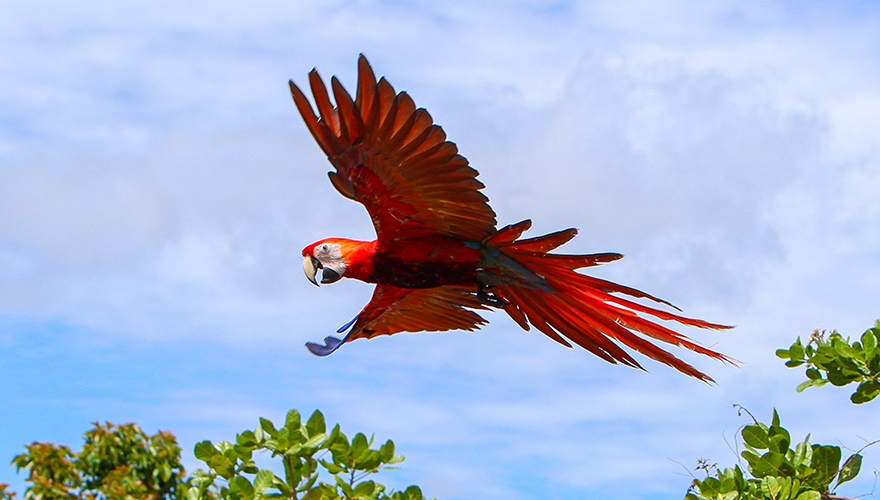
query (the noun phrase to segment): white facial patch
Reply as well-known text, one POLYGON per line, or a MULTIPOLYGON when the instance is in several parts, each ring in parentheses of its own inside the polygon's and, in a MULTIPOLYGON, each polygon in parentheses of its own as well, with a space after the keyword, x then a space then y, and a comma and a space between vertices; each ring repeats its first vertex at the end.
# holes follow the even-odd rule
POLYGON ((318 259, 325 268, 331 268, 340 276, 344 275, 346 266, 341 251, 340 245, 335 243, 323 243, 314 247, 314 257, 318 259))

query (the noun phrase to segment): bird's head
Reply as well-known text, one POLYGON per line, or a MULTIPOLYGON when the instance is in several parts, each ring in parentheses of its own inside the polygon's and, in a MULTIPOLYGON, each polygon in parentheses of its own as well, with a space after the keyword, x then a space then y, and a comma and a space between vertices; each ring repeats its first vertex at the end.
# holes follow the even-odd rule
POLYGON ((346 268, 346 262, 343 249, 345 242, 332 238, 328 238, 309 245, 303 249, 303 269, 308 280, 317 286, 317 272, 321 270, 321 278, 320 283, 327 284, 336 282, 344 276, 346 268))
POLYGON ((308 245, 302 250, 303 260, 303 268, 306 276, 313 284, 318 285, 317 275, 319 270, 321 271, 320 283, 327 284, 337 282, 348 273, 348 277, 363 280, 372 273, 371 257, 375 250, 375 243, 341 238, 327 238, 308 245))

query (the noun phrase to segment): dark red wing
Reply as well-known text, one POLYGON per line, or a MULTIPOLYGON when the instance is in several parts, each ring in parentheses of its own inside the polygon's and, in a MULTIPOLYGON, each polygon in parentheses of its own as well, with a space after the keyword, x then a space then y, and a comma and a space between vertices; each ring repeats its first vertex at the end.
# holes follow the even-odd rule
POLYGON ((406 289, 384 285, 378 285, 371 300, 360 313, 346 340, 366 338, 403 332, 462 330, 475 330, 487 323, 481 316, 465 308, 486 310, 473 293, 473 287, 445 286, 427 289, 406 289))
POLYGON ((485 186, 475 178, 478 174, 459 153, 455 144, 446 140, 445 134, 425 109, 417 108, 406 92, 396 93, 391 85, 383 78, 378 81, 365 57, 360 55, 357 97, 353 99, 334 76, 330 81, 336 105, 331 104, 327 89, 315 69, 308 76, 317 109, 318 116, 301 90, 291 80, 290 87, 294 101, 308 128, 337 171, 328 173, 338 192, 365 205, 375 226, 380 246, 392 239, 438 234, 470 241, 479 241, 494 232, 496 220, 487 198, 479 191, 485 186))

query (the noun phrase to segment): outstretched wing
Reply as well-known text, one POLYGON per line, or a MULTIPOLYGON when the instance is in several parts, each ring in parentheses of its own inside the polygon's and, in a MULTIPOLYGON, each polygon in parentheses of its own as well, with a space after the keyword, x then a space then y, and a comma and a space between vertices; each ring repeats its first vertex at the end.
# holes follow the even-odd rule
POLYGON ((319 116, 315 112, 302 91, 290 80, 290 87, 294 101, 308 128, 337 171, 329 173, 330 181, 342 195, 364 204, 373 222, 380 246, 393 239, 438 234, 477 242, 495 231, 495 214, 488 204, 488 198, 479 191, 485 186, 475 178, 479 175, 458 152, 456 145, 446 140, 445 134, 425 109, 417 107, 405 92, 397 93, 384 77, 378 81, 363 54, 359 59, 357 96, 354 101, 335 76, 330 80, 336 106, 331 103, 326 86, 316 70, 309 73, 309 81, 319 116))
POLYGON ((385 285, 378 285, 375 289, 371 300, 353 321, 339 329, 338 333, 343 333, 350 327, 352 328, 344 338, 326 337, 324 345, 308 342, 306 345, 312 353, 321 356, 329 355, 344 343, 360 338, 371 338, 376 336, 407 332, 460 330, 474 331, 488 322, 470 309, 488 310, 478 299, 473 292, 473 287, 468 287, 453 285, 424 289, 408 289, 385 285))
POLYGON ((349 340, 406 332, 463 330, 472 331, 487 323, 481 316, 469 309, 486 309, 475 296, 473 287, 451 285, 424 289, 407 289, 384 285, 380 285, 375 288, 372 299, 359 314, 349 335, 349 340))

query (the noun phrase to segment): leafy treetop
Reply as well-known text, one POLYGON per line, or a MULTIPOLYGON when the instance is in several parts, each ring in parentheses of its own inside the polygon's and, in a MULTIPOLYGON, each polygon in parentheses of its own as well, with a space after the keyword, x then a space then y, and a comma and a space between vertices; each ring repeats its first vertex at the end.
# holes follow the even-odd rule
MULTIPOLYGON (((374 438, 357 432, 350 440, 336 424, 328 433, 323 413, 316 411, 303 423, 298 410, 289 410, 283 426, 277 427, 269 420, 261 418, 257 428, 239 433, 233 443, 202 441, 195 446, 195 457, 206 464, 208 470, 199 470, 187 477, 180 461, 181 451, 173 434, 163 431, 149 437, 135 424, 95 424, 84 436, 84 446, 78 453, 63 445, 36 442, 25 446, 25 452, 15 457, 12 462, 18 470, 28 470, 25 500, 243 500, 280 499, 313 500, 426 500, 418 486, 410 486, 402 491, 394 491, 368 478, 403 461, 403 457, 395 454, 395 445, 390 439, 375 447, 374 438), (278 476, 272 468, 259 468, 253 459, 254 453, 267 453, 281 462, 276 468, 284 472, 278 476), (330 478, 331 482, 320 481, 322 474, 330 478)), ((15 493, 7 491, 8 485, 0 483, 0 500, 13 500, 15 493)))
POLYGON ((829 334, 815 329, 807 345, 802 344, 800 337, 787 349, 779 349, 776 353, 779 358, 786 359, 786 366, 795 367, 806 365, 806 380, 797 387, 798 393, 809 387, 818 387, 829 383, 839 387, 854 383, 860 384, 851 396, 851 401, 856 404, 861 404, 872 400, 880 394, 880 319, 873 327, 865 331, 858 341, 851 341, 834 330, 829 334))
POLYGON ((832 492, 840 485, 855 478, 860 471, 862 460, 861 450, 851 455, 841 464, 842 453, 840 447, 827 445, 811 444, 809 434, 792 448, 790 433, 781 425, 778 413, 774 410, 770 426, 753 419, 753 424, 745 425, 740 432, 744 448, 740 455, 746 462, 745 471, 738 465, 720 470, 704 461, 698 468, 707 472, 704 480, 695 478, 684 500, 815 500, 834 498, 832 492))

